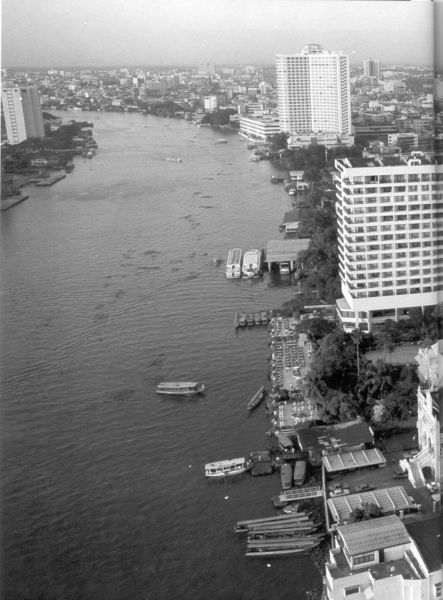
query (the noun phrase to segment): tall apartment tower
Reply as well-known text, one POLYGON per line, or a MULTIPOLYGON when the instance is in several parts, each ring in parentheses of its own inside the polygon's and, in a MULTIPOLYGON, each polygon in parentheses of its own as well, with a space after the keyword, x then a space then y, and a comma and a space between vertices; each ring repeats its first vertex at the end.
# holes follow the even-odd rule
POLYGON ((13 144, 17 144, 29 138, 35 138, 44 137, 44 126, 39 94, 36 88, 32 87, 27 87, 21 88, 2 88, 2 104, 5 121, 8 143, 13 144))
POLYGON ((276 55, 276 77, 278 97, 278 107, 281 130, 292 135, 325 132, 341 135, 351 135, 351 114, 349 60, 348 56, 324 50, 317 44, 309 44, 299 54, 283 55, 276 55))
POLYGON ((44 126, 41 106, 39 93, 35 87, 28 86, 21 89, 22 104, 27 136, 29 138, 39 138, 44 137, 44 126))
POLYGON ((363 75, 366 77, 373 77, 380 78, 381 72, 381 62, 382 61, 378 60, 367 59, 363 61, 363 75))
POLYGON ((337 301, 338 314, 345 330, 351 331, 357 328, 367 332, 388 319, 397 320, 408 317, 409 309, 437 305, 443 289, 443 179, 443 165, 437 165, 431 156, 416 152, 408 156, 370 159, 337 159, 335 163, 337 200, 336 204, 340 276, 343 297, 337 301))
POLYGON ((3 88, 1 97, 2 101, 2 106, 6 129, 8 144, 17 144, 27 139, 24 115, 21 96, 19 88, 15 87, 16 88, 3 88))

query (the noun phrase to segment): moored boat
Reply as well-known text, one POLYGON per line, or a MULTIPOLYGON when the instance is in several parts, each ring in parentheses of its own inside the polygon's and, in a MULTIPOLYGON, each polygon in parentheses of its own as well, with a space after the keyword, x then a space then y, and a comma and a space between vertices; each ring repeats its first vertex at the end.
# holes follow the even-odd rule
POLYGON ((204 385, 202 383, 194 382, 184 382, 180 381, 178 382, 160 382, 157 386, 156 392, 160 394, 179 395, 191 395, 203 393, 204 389, 204 385))
POLYGON ((246 317, 246 313, 242 312, 240 312, 239 314, 238 312, 238 317, 237 322, 239 327, 245 327, 247 323, 246 317))
POLYGON ((252 464, 244 457, 239 458, 224 460, 205 464, 205 473, 206 477, 215 478, 230 476, 243 473, 249 470, 252 464))
POLYGON ((259 389, 249 402, 247 406, 247 410, 251 410, 258 406, 260 403, 264 398, 266 394, 266 392, 263 386, 262 385, 259 389))
POLYGON ((281 473, 280 471, 282 489, 284 490, 292 488, 293 471, 293 467, 291 464, 287 463, 283 463, 281 466, 281 473))
POLYGON ((241 248, 233 248, 229 250, 226 265, 226 278, 241 278, 242 261, 242 257, 243 253, 241 248))
POLYGON ((248 277, 252 277, 260 275, 262 268, 262 252, 256 249, 252 249, 245 252, 243 258, 242 272, 243 276, 248 277))

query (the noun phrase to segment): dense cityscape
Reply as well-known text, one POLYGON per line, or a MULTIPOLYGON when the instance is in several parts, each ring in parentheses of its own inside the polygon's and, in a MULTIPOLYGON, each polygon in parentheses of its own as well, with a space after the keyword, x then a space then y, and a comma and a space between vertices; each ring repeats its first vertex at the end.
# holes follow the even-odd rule
MULTIPOLYGON (((304 598, 330 600, 441 599, 442 593, 441 523, 443 356, 441 293, 443 289, 443 79, 427 66, 387 64, 372 56, 357 64, 345 54, 312 42, 290 54, 277 54, 274 65, 217 65, 205 63, 195 67, 165 67, 2 69, 2 174, 1 209, 5 221, 26 202, 32 203, 35 186, 56 190, 59 181, 73 177, 79 163, 93 165, 102 148, 95 126, 104 113, 140 113, 147 123, 180 120, 195 130, 195 141, 205 129, 217 132, 213 146, 228 147, 240 137, 251 169, 269 163, 268 189, 279 189, 291 207, 281 218, 279 238, 268 241, 253 264, 240 249, 236 254, 229 230, 225 232, 227 258, 214 256, 219 278, 277 281, 291 291, 291 299, 266 311, 237 311, 234 322, 236 333, 265 325, 269 347, 269 377, 248 407, 251 412, 264 399, 268 426, 266 450, 243 459, 245 464, 207 463, 205 476, 225 478, 249 471, 254 476, 279 472, 273 514, 236 522, 236 533, 247 534, 245 556, 262 559, 269 568, 277 556, 296 571, 299 554, 308 555, 321 574, 321 586, 308 586, 304 598)), ((186 158, 172 153, 162 161, 186 165, 186 158)))

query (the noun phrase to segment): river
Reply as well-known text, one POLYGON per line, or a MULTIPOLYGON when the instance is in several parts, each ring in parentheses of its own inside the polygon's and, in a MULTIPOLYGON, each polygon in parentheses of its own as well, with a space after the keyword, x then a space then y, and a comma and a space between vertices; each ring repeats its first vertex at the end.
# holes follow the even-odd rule
POLYGON ((260 280, 226 280, 223 266, 213 266, 213 256, 226 257, 229 247, 263 248, 269 239, 279 239, 278 225, 291 202, 280 186, 268 183, 274 167, 266 162, 250 163, 246 143, 237 135, 223 131, 227 144, 216 144, 221 132, 195 127, 186 122, 136 114, 100 113, 61 113, 61 117, 92 120, 99 153, 91 160, 76 158, 74 171, 50 188, 27 187, 28 200, 3 213, 1 225, 2 277, 1 333, 2 399, 2 588, 4 600, 302 600, 309 588, 320 587, 320 575, 307 557, 264 560, 245 558, 245 539, 232 533, 236 520, 273 515, 270 498, 280 490, 278 473, 258 479, 245 475, 218 483, 204 479, 203 463, 244 455, 267 447, 267 419, 263 406, 248 416, 245 405, 259 386, 268 383, 268 339, 266 328, 233 329, 234 311, 278 307, 295 293, 291 283, 266 273, 260 280), (154 388, 158 380, 192 379, 205 382, 206 395, 185 400, 158 396, 154 388), (180 156, 183 162, 165 161, 180 156))

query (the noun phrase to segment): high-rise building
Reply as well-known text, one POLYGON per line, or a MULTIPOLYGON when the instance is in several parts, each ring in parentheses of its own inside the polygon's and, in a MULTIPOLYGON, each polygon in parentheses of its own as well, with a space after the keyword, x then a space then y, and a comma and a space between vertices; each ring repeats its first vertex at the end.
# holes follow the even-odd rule
POLYGON ((381 62, 382 61, 378 60, 367 59, 363 61, 363 73, 365 77, 373 77, 380 78, 381 72, 381 62))
POLYGON ((418 151, 407 156, 370 159, 339 159, 335 160, 337 199, 336 203, 340 276, 343 297, 337 301, 338 314, 345 330, 351 331, 357 328, 367 331, 389 319, 397 320, 408 317, 410 309, 436 305, 443 288, 443 179, 443 165, 437 165, 432 157, 418 151))
POLYGON ((44 126, 41 106, 39 93, 35 87, 28 86, 20 89, 24 116, 27 138, 39 138, 44 137, 44 126))
POLYGON ((349 61, 348 56, 324 50, 317 44, 310 44, 304 48, 300 54, 282 55, 276 55, 276 75, 278 98, 278 107, 281 130, 291 135, 317 133, 334 133, 338 135, 351 135, 351 115, 349 61))
POLYGON ((35 138, 44 137, 44 126, 39 94, 36 88, 30 86, 22 88, 2 88, 2 104, 5 121, 8 143, 13 144, 17 144, 29 138, 35 138))
POLYGON ((209 63, 205 63, 200 65, 199 64, 198 73, 204 75, 215 75, 216 71, 216 69, 215 65, 209 63))
POLYGON ((20 90, 17 86, 13 88, 2 88, 2 105, 6 129, 8 144, 17 144, 22 142, 27 139, 24 115, 20 90))

